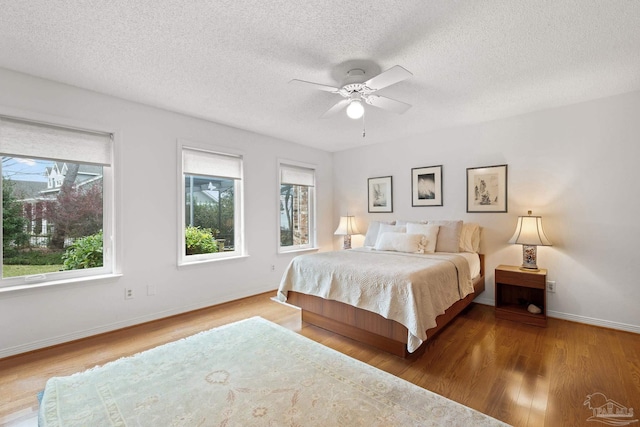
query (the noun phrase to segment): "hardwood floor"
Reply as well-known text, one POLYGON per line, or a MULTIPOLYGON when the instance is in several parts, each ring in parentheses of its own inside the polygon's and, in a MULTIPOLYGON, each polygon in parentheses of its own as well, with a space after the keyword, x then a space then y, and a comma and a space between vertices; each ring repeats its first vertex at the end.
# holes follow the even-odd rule
POLYGON ((48 377, 68 375, 224 324, 257 315, 286 327, 323 344, 399 377, 515 426, 572 426, 595 425, 587 420, 593 413, 584 403, 588 395, 598 392, 626 407, 636 409, 634 420, 640 418, 640 335, 596 327, 550 318, 546 329, 495 318, 493 307, 474 305, 431 341, 425 353, 421 357, 405 360, 301 322, 299 310, 270 300, 273 292, 54 347, 0 360, 0 424, 15 426, 33 419, 37 413, 37 393, 42 390, 48 377))

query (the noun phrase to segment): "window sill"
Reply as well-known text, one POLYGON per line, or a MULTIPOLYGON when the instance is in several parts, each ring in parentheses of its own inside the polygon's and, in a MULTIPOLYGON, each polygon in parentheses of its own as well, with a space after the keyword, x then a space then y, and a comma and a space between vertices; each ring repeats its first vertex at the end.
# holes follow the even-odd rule
POLYGON ((183 261, 178 263, 178 268, 186 267, 211 263, 222 262, 226 261, 233 260, 248 258, 250 255, 235 255, 231 256, 209 259, 198 260, 190 261, 183 261))
POLYGON ((72 278, 50 281, 32 283, 15 285, 3 287, 0 287, 0 295, 6 293, 44 288, 69 284, 73 284, 87 282, 103 281, 116 279, 122 276, 121 272, 112 274, 106 274, 93 276, 89 277, 85 276, 85 277, 72 278))
POLYGON ((280 248, 278 252, 279 255, 294 253, 301 253, 306 252, 317 251, 320 249, 317 247, 310 247, 308 248, 298 248, 294 249, 284 250, 280 248))

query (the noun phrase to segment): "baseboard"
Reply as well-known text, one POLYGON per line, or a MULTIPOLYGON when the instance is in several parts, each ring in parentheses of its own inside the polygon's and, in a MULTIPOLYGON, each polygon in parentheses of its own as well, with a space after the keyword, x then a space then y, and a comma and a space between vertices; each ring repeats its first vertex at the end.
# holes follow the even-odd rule
POLYGON ((555 311, 547 311, 547 316, 549 317, 580 323, 596 326, 640 334, 640 326, 594 318, 555 311))
POLYGON ((32 342, 21 345, 3 349, 0 349, 0 359, 69 342, 133 326, 152 321, 201 309, 268 292, 263 289, 256 289, 246 292, 227 295, 222 299, 209 300, 195 304, 180 307, 153 313, 93 328, 62 335, 32 342))
MULTIPOLYGON (((605 320, 594 318, 549 310, 547 312, 548 317, 596 326, 640 334, 640 326, 605 320)), ((481 297, 474 299, 475 303, 492 306, 495 306, 495 300, 481 297)))

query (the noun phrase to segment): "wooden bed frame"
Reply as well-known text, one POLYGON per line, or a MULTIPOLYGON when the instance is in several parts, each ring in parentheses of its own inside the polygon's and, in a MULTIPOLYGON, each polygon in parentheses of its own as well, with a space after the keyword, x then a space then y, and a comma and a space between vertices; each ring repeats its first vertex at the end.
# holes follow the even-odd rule
MULTIPOLYGON (((387 319, 375 313, 339 302, 297 292, 289 291, 287 295, 287 302, 302 309, 302 320, 316 326, 373 346, 401 357, 415 356, 423 353, 427 343, 427 340, 413 353, 407 352, 407 341, 408 331, 406 327, 395 321, 387 319)), ((433 337, 467 307, 471 304, 474 298, 485 290, 484 271, 484 255, 480 253, 480 274, 473 282, 474 292, 455 303, 442 314, 436 318, 437 326, 426 331, 429 338, 433 337)))

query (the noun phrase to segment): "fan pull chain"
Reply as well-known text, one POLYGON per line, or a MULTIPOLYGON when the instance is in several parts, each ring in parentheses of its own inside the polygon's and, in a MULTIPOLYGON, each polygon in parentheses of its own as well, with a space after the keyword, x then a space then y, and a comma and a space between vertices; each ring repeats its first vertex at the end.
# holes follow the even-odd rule
POLYGON ((364 139, 366 135, 365 128, 365 113, 363 112, 362 118, 363 126, 362 136, 364 139))

